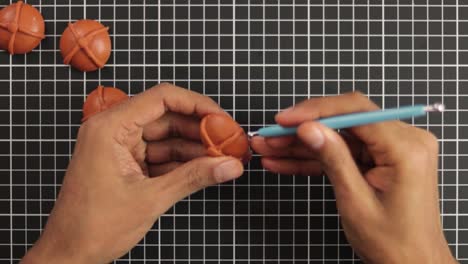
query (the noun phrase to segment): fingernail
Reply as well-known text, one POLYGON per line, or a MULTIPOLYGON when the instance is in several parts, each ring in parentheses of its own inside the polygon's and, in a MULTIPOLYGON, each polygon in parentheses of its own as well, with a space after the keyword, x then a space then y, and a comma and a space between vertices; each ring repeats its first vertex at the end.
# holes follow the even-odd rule
POLYGON ((239 161, 235 160, 230 160, 222 163, 216 167, 215 166, 214 172, 214 176, 217 180, 220 183, 232 180, 237 178, 242 175, 243 169, 242 171, 242 166, 239 161))
POLYGON ((310 147, 316 150, 320 149, 323 145, 325 141, 325 138, 323 132, 317 127, 311 124, 307 127, 306 133, 304 133, 302 137, 310 147))

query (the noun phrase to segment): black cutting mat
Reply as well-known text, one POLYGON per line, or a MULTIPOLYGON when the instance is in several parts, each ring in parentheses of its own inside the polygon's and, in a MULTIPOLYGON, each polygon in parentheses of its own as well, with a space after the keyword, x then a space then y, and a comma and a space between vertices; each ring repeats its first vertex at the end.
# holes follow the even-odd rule
MULTIPOLYGON (((426 119, 417 119, 415 124, 433 131, 440 140, 440 187, 444 229, 452 250, 462 263, 468 262, 468 1, 407 0, 399 1, 356 0, 352 1, 275 1, 271 0, 173 1, 140 0, 136 1, 70 1, 26 1, 40 9, 46 21, 47 38, 31 54, 12 56, 0 52, 0 208, 0 263, 17 262, 40 234, 60 187, 80 123, 82 102, 86 95, 99 84, 118 87, 130 94, 135 94, 162 81, 172 82, 213 97, 249 131, 272 122, 274 114, 279 110, 308 97, 338 94, 356 89, 362 91, 383 107, 442 101, 450 109, 443 114, 432 114, 426 119), (113 53, 106 67, 100 71, 84 74, 64 66, 58 48, 59 38, 68 22, 82 18, 97 19, 109 27, 113 42, 113 53)), ((249 166, 245 176, 235 182, 209 188, 180 202, 159 220, 143 241, 117 263, 202 263, 265 263, 359 263, 341 230, 331 187, 325 178, 289 177, 269 173, 262 170, 256 156, 249 166)), ((11 2, 0 0, 2 6, 11 2)))

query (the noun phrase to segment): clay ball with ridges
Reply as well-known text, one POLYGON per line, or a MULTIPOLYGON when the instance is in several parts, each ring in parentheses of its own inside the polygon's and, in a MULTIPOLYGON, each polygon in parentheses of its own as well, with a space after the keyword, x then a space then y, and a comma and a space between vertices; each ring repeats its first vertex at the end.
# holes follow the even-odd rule
POLYGON ((207 154, 211 156, 232 156, 238 158, 246 163, 251 157, 251 153, 249 147, 249 142, 246 134, 239 124, 227 115, 219 114, 209 114, 202 119, 200 126, 200 132, 201 138, 207 150, 207 154))
POLYGON ((21 1, 18 1, 0 10, 0 48, 6 50, 11 54, 24 54, 30 52, 39 45, 41 41, 45 36, 45 25, 44 20, 40 12, 34 7, 21 1))
POLYGON ((111 40, 108 32, 109 28, 94 20, 80 20, 74 23, 70 23, 63 33, 60 40, 60 49, 65 64, 69 64, 79 70, 85 72, 94 71, 103 67, 110 57, 111 51, 111 40))
POLYGON ((129 98, 128 95, 119 89, 111 87, 99 86, 89 94, 86 100, 83 105, 83 117, 81 121, 84 122, 92 116, 96 114, 112 107, 116 105, 121 103, 129 98))

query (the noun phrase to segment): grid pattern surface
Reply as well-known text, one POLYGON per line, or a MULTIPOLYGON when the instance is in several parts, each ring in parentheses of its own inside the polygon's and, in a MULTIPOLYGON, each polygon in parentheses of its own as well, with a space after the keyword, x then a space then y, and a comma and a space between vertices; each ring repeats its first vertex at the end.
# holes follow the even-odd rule
MULTIPOLYGON (((86 95, 99 84, 117 87, 132 95, 165 80, 212 97, 249 131, 271 123, 276 112, 306 98, 360 90, 384 108, 417 103, 444 102, 449 111, 411 122, 435 133, 440 140, 440 186, 443 226, 452 251, 463 264, 468 262, 468 0, 385 0, 296 0, 222 0, 218 1, 204 0, 69 0, 32 0, 27 2, 39 8, 46 21, 46 39, 31 54, 12 56, 0 52, 0 204, 0 263, 17 262, 39 236, 58 193, 80 124, 82 103, 86 95), (60 36, 68 22, 83 18, 95 19, 110 27, 113 49, 111 58, 103 70, 84 74, 63 65, 58 46, 60 36)), ((135 248, 115 263, 248 263, 359 263, 341 229, 331 186, 325 177, 289 177, 262 171, 258 157, 254 157, 243 177, 234 182, 208 188, 178 203, 163 216, 135 248)), ((1 0, 0 5, 7 5, 11 1, 1 0)))

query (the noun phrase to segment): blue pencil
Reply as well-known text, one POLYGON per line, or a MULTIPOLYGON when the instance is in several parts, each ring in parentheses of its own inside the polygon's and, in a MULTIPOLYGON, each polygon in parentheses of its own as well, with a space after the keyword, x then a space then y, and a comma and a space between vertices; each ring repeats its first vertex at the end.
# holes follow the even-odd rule
MULTIPOLYGON (((417 105, 367 112, 354 113, 330 117, 316 120, 324 125, 333 129, 341 129, 374 123, 391 120, 407 119, 409 118, 422 116, 429 112, 442 112, 445 108, 443 104, 437 103, 430 105, 417 105)), ((277 125, 262 128, 255 132, 248 132, 249 136, 253 136, 274 137, 292 135, 296 134, 297 127, 284 127, 277 125)))

